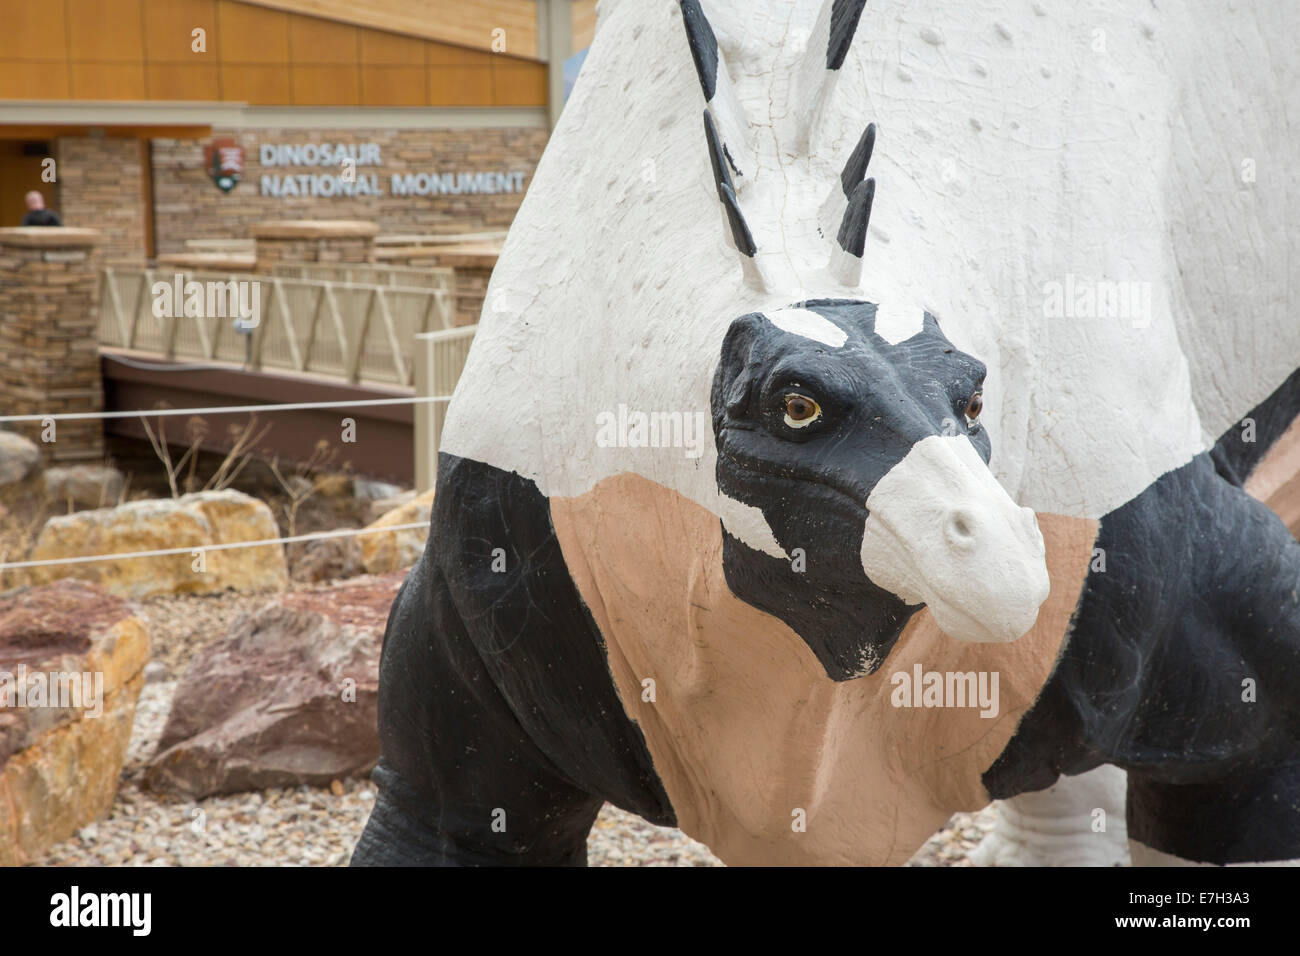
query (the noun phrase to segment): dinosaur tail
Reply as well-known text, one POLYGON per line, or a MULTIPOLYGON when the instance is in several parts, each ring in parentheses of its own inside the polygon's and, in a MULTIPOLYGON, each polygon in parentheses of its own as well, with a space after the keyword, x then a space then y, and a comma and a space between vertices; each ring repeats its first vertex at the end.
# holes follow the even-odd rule
POLYGON ((1219 438, 1211 452, 1216 469, 1225 480, 1241 487, 1270 507, 1287 525, 1295 536, 1300 537, 1300 368, 1219 438))
POLYGON ((1224 478, 1238 485, 1245 485, 1256 468, 1278 448, 1278 444, 1288 429, 1300 416, 1300 369, 1296 370, 1263 401, 1219 437, 1211 453, 1217 469, 1224 478))

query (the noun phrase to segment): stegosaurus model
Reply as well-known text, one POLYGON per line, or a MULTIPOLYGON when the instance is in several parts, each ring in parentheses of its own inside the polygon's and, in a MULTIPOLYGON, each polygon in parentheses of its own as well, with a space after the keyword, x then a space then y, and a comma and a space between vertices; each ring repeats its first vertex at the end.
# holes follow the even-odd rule
POLYGON ((447 415, 429 545, 395 601, 382 653, 379 800, 354 855, 354 863, 583 863, 586 834, 604 800, 697 837, 728 863, 901 863, 950 815, 1108 763, 1128 770, 1130 835, 1159 854, 1214 863, 1299 858, 1300 544, 1243 486, 1287 491, 1278 470, 1300 445, 1295 241, 1286 234, 1300 203, 1286 184, 1298 130, 1284 115, 1300 84, 1288 6, 1168 1, 1140 16, 1109 0, 1055 7, 1023 0, 831 0, 821 8, 793 0, 602 0, 597 39, 504 247, 474 346, 447 415))

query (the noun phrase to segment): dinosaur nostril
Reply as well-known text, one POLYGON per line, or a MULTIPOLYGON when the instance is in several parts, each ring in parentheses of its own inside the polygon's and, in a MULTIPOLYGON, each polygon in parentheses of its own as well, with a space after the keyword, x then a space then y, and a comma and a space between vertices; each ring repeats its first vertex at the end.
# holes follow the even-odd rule
POLYGON ((946 531, 948 539, 953 545, 965 548, 973 546, 975 542, 976 530, 976 522, 972 513, 964 509, 958 509, 951 512, 947 520, 946 531))

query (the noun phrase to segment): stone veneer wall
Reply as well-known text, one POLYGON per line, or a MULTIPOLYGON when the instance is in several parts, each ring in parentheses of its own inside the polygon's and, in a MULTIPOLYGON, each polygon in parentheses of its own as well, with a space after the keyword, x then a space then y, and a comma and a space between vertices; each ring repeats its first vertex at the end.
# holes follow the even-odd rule
POLYGON ((379 233, 376 224, 362 221, 308 221, 276 221, 257 224, 251 228, 256 244, 256 267, 259 272, 270 273, 277 262, 356 263, 375 263, 374 237, 379 233))
MULTIPOLYGON (((8 414, 44 414, 102 410, 103 398, 98 349, 99 262, 95 246, 101 238, 93 229, 0 228, 0 386, 0 407, 8 414)), ((42 425, 21 423, 11 427, 36 441, 46 461, 71 461, 103 458, 103 434, 100 420, 57 422, 53 442, 42 441, 42 425)))
POLYGON ((453 268, 455 275, 455 325, 462 326, 475 324, 480 321, 491 276, 498 259, 498 251, 484 248, 476 250, 463 246, 441 251, 436 248, 423 248, 413 247, 390 250, 389 264, 412 266, 445 267, 453 268))
POLYGON ((155 139, 152 150, 156 247, 159 254, 183 252, 186 238, 249 238, 253 224, 271 220, 368 220, 378 223, 382 234, 465 233, 509 228, 524 193, 393 196, 390 177, 394 174, 480 172, 524 173, 525 190, 550 134, 544 128, 471 128, 439 130, 352 129, 348 130, 244 130, 214 129, 213 138, 232 138, 245 148, 245 169, 239 185, 225 195, 211 181, 204 166, 204 148, 210 140, 155 139), (358 175, 377 175, 380 196, 280 197, 261 195, 261 175, 336 174, 339 167, 261 166, 259 149, 262 144, 379 144, 382 166, 357 166, 358 175))
POLYGON ((480 321, 485 301, 487 289, 493 269, 494 265, 454 265, 455 273, 455 292, 456 326, 474 325, 480 321))
POLYGON ((143 264, 145 256, 145 201, 143 185, 143 150, 140 140, 125 138, 80 138, 60 137, 56 142, 57 208, 65 226, 97 229, 103 236, 99 251, 102 264, 117 263, 143 264))

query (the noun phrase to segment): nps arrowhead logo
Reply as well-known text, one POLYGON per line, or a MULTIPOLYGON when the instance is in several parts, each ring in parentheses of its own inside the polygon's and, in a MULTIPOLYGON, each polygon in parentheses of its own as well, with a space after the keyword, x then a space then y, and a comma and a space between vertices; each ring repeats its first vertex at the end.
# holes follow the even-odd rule
POLYGON ((209 175, 220 190, 224 193, 228 193, 239 183, 244 167, 244 150, 233 139, 214 139, 205 149, 205 164, 209 175))

